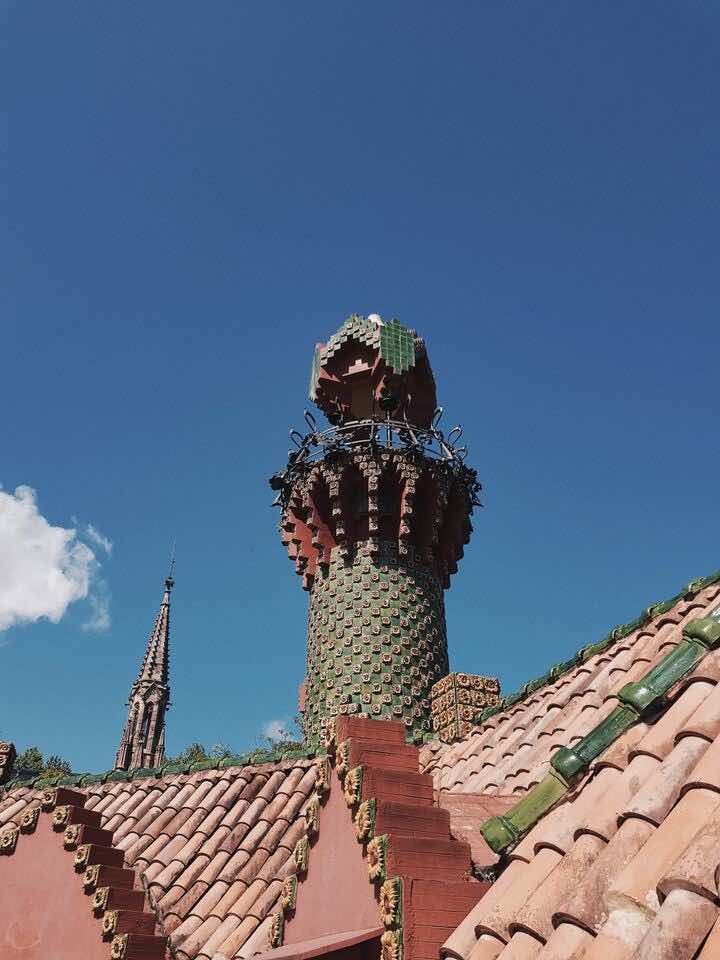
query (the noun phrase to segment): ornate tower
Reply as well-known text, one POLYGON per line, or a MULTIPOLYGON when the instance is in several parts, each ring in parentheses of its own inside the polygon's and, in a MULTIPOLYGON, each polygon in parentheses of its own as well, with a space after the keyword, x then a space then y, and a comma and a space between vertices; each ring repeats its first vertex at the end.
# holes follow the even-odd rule
POLYGON ((327 722, 339 714, 402 720, 410 739, 419 741, 432 730, 430 692, 434 683, 449 673, 443 596, 471 534, 470 517, 480 489, 475 471, 465 465, 466 448, 458 445, 462 432, 457 426, 446 437, 438 427, 442 411, 436 407, 435 385, 424 341, 397 321, 352 315, 328 342, 315 347, 309 395, 332 424, 323 430, 306 410, 307 435, 290 432, 297 449, 290 452, 287 468, 270 479, 282 511, 280 534, 310 596, 306 677, 304 687, 305 734, 308 741, 319 742, 327 722))
POLYGON ((147 646, 144 659, 138 676, 132 687, 128 702, 129 712, 115 760, 115 769, 135 769, 161 766, 165 756, 165 713, 168 708, 170 695, 169 680, 169 653, 170 595, 175 583, 171 573, 166 579, 163 597, 147 646))

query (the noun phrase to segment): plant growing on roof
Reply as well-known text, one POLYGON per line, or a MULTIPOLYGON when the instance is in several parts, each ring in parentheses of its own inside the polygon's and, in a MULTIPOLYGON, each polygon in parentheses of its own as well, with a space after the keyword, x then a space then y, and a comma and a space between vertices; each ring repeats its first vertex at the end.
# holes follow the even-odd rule
POLYGON ((48 777, 66 775, 72 773, 72 767, 69 761, 58 755, 51 755, 47 760, 44 768, 42 771, 42 777, 48 777))
POLYGON ((24 751, 17 755, 14 766, 15 770, 41 771, 45 765, 43 755, 37 746, 30 746, 24 751))

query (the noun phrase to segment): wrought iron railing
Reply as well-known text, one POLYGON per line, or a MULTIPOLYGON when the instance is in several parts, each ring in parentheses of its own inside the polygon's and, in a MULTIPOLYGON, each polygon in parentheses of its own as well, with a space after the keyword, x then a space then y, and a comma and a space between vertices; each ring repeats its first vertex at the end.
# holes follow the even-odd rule
POLYGON ((277 495, 272 506, 285 504, 294 485, 316 462, 346 451, 394 449, 414 450, 421 456, 444 461, 453 472, 467 484, 473 506, 481 505, 478 498, 481 487, 476 471, 465 464, 469 448, 460 442, 463 432, 460 426, 453 427, 446 436, 438 426, 444 412, 440 406, 434 412, 430 427, 420 427, 405 420, 397 420, 390 417, 347 421, 321 430, 310 411, 304 410, 304 418, 310 430, 304 435, 294 429, 289 432, 296 449, 288 451, 287 467, 271 477, 269 483, 277 495))

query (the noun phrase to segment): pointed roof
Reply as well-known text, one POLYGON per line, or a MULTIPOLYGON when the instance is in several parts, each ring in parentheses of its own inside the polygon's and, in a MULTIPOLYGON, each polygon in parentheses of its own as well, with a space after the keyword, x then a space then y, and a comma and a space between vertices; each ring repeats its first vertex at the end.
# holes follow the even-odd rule
POLYGON ((135 685, 153 683, 168 685, 169 679, 169 643, 170 621, 170 595, 175 582, 171 574, 165 581, 165 588, 162 601, 149 638, 143 662, 135 685))

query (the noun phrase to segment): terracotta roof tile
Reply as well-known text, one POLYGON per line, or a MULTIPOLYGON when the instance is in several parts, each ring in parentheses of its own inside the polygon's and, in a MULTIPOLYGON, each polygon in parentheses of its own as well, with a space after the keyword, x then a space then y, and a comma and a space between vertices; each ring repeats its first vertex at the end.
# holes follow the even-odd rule
POLYGON ((585 834, 573 845, 569 853, 560 860, 547 881, 538 886, 518 912, 510 927, 510 932, 523 929, 531 933, 544 942, 548 940, 552 934, 552 917, 573 893, 605 846, 605 842, 595 835, 585 834))
MULTIPOLYGON (((716 923, 720 864, 720 651, 713 651, 673 688, 655 718, 629 727, 591 765, 584 778, 511 849, 497 881, 446 942, 443 952, 468 960, 538 956, 542 960, 612 960, 662 958, 720 960, 720 929, 716 923)), ((720 591, 715 583, 689 599, 680 599, 672 610, 505 710, 500 710, 457 744, 425 747, 420 758, 442 798, 456 794, 477 799, 478 817, 462 825, 464 829, 480 828, 482 801, 496 796, 521 795, 546 772, 557 747, 573 744, 616 707, 619 690, 630 681, 638 681, 681 641, 683 626, 715 608, 720 591)))
POLYGON ((522 931, 515 934, 502 952, 498 956, 500 960, 536 960, 542 949, 544 943, 528 933, 522 931))
POLYGON ((616 767, 600 767, 596 775, 613 773, 612 790, 608 790, 602 803, 598 804, 589 811, 577 828, 578 833, 592 833, 608 841, 618 830, 618 818, 627 809, 642 786, 655 772, 660 765, 660 761, 656 757, 644 754, 638 754, 621 773, 616 767))
MULTIPOLYGON (((95 784, 78 788, 87 795, 86 809, 100 812, 103 827, 112 830, 115 847, 125 851, 126 862, 135 868, 159 916, 162 932, 170 936, 173 949, 180 960, 230 960, 244 955, 245 944, 279 900, 282 879, 294 865, 290 854, 305 828, 303 809, 314 787, 316 762, 311 760, 287 761, 255 767, 239 767, 95 784)), ((16 821, 29 805, 38 803, 41 792, 20 786, 0 798, 0 824, 16 821)), ((254 941, 253 951, 266 948, 266 923, 254 941)))
POLYGON ((653 920, 647 933, 636 955, 637 960, 680 960, 692 958, 715 922, 718 912, 717 906, 711 901, 688 890, 675 889, 671 892, 662 907, 653 920))
POLYGON ((211 960, 223 960, 227 957, 245 957, 250 956, 255 952, 262 952, 267 946, 267 933, 269 921, 265 921, 261 926, 256 917, 247 916, 220 947, 219 954, 214 956, 211 960))
POLYGON ((504 942, 494 937, 483 934, 478 939, 474 947, 470 956, 470 960, 495 960, 501 953, 505 946, 504 942))
POLYGON ((240 924, 240 919, 234 916, 227 916, 220 924, 212 935, 207 939, 197 957, 210 959, 240 924))
POLYGON ((697 960, 717 960, 720 955, 720 925, 716 922, 709 934, 702 948, 697 955, 697 960))
POLYGON ((663 822, 676 802, 688 775, 709 747, 706 741, 698 737, 686 737, 681 740, 645 782, 641 789, 637 790, 620 817, 636 816, 648 820, 657 826, 663 822))
POLYGON ((563 923, 555 929, 539 956, 541 960, 581 960, 589 944, 592 940, 592 936, 584 929, 573 924, 563 923))

